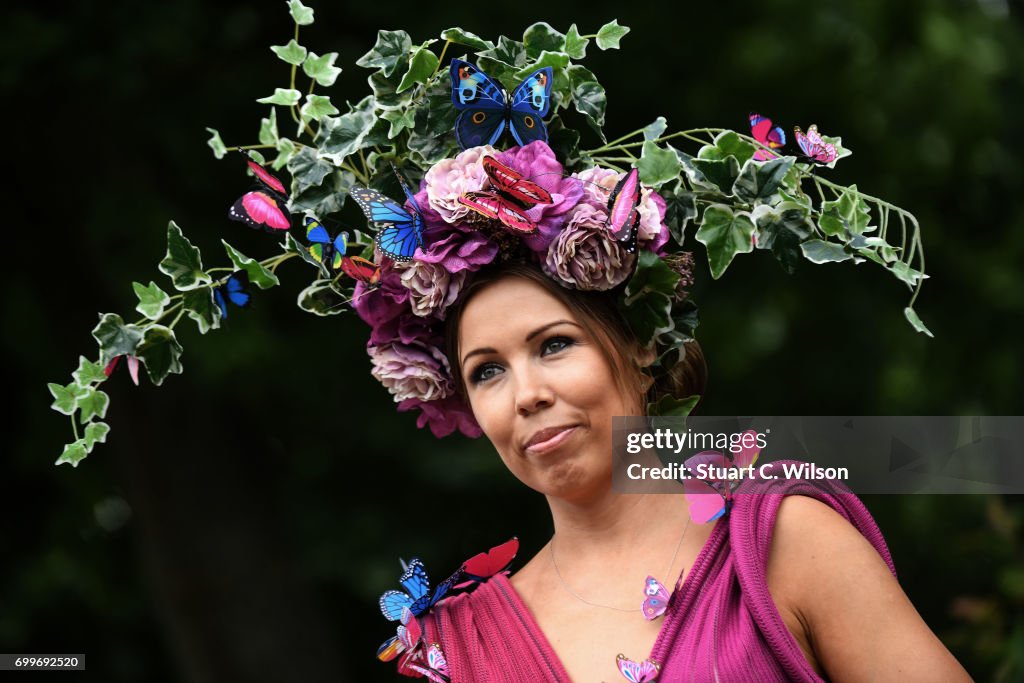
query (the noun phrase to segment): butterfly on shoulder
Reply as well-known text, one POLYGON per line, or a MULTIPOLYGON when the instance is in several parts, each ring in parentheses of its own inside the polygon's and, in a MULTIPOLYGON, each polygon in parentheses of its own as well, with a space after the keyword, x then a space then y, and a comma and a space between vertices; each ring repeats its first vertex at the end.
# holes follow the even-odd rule
POLYGON ((395 170, 396 175, 406 196, 407 205, 403 206, 389 197, 373 189, 361 186, 354 186, 349 193, 361 208, 370 224, 378 231, 375 240, 377 247, 387 256, 396 261, 411 261, 417 248, 425 249, 423 238, 424 220, 419 205, 407 184, 400 174, 395 170))
POLYGON ((248 166, 257 180, 257 186, 246 193, 233 204, 229 211, 229 218, 246 224, 253 228, 262 229, 272 233, 288 230, 291 226, 291 215, 287 209, 288 193, 283 183, 245 152, 248 166))
POLYGON ((617 665, 620 672, 626 679, 632 683, 648 683, 656 679, 660 670, 660 665, 655 661, 650 659, 646 659, 641 662, 636 662, 627 658, 621 653, 617 655, 617 665))
POLYGON ((403 607, 401 613, 400 624, 397 628, 396 635, 389 638, 378 648, 377 657, 380 661, 387 662, 392 660, 403 652, 412 652, 418 648, 422 639, 422 628, 417 619, 407 607, 403 607))
POLYGON ((778 156, 773 150, 782 148, 786 142, 785 133, 781 126, 775 126, 770 118, 765 117, 752 111, 749 115, 751 134, 759 143, 771 149, 758 148, 753 156, 754 160, 763 161, 772 159, 778 156))
POLYGON ((484 170, 490 182, 491 189, 464 193, 458 198, 459 203, 490 219, 495 220, 515 233, 522 234, 529 234, 537 231, 537 224, 525 212, 538 204, 548 204, 552 202, 552 196, 547 190, 538 184, 525 179, 520 173, 503 164, 490 156, 485 156, 482 161, 484 170))
MULTIPOLYGON (((710 476, 699 477, 700 472, 711 473, 718 473, 733 469, 742 470, 753 465, 757 460, 760 449, 755 445, 751 447, 744 447, 730 459, 725 455, 716 451, 703 451, 687 459, 683 465, 692 475, 683 481, 685 495, 688 503, 691 520, 701 524, 711 522, 727 514, 733 502, 733 492, 740 482, 739 478, 710 476)), ((751 434, 756 438, 756 432, 748 430, 743 435, 751 434)))
POLYGON ((251 296, 248 291, 249 279, 247 271, 239 270, 231 274, 224 283, 214 288, 213 293, 215 301, 221 312, 221 319, 225 321, 228 317, 228 302, 240 307, 249 307, 251 300, 251 296))
POLYGON ((645 618, 650 621, 664 614, 667 609, 668 603, 671 596, 666 588, 662 583, 652 576, 648 576, 645 581, 644 588, 644 599, 642 605, 642 611, 645 618))
POLYGON ((450 683, 450 671, 445 657, 439 644, 433 642, 424 652, 418 651, 413 651, 399 663, 399 673, 406 675, 410 671, 425 677, 434 683, 450 683))
POLYGON ((514 537, 509 540, 484 552, 475 555, 464 562, 462 566, 463 575, 467 580, 453 587, 457 589, 466 587, 476 583, 480 583, 500 573, 505 572, 510 564, 517 554, 519 546, 518 537, 514 537))
POLYGON ((407 565, 399 581, 404 590, 389 590, 382 594, 379 600, 379 605, 384 616, 391 621, 401 620, 403 608, 408 608, 415 617, 422 615, 446 595, 462 576, 462 567, 442 582, 431 592, 426 571, 420 559, 415 557, 407 565))
POLYGON ((342 264, 342 258, 346 255, 349 234, 344 231, 340 231, 333 238, 319 220, 314 217, 308 216, 304 219, 307 241, 312 242, 307 248, 310 255, 319 263, 334 270, 341 268, 342 264))
POLYGON ((813 163, 821 165, 829 164, 838 158, 838 151, 834 145, 825 141, 819 133, 816 124, 812 124, 805 135, 799 127, 794 128, 796 141, 806 159, 813 163))
POLYGON ((459 59, 453 59, 450 68, 453 104, 460 113, 455 124, 456 139, 461 149, 496 143, 507 128, 518 146, 522 146, 537 140, 547 140, 547 131, 543 119, 550 111, 553 67, 545 67, 532 73, 509 94, 502 86, 479 68, 459 59))
POLYGON ((116 368, 119 362, 122 357, 126 358, 130 376, 135 386, 139 386, 139 358, 135 356, 127 354, 122 354, 114 357, 104 369, 105 376, 110 377, 116 368))
POLYGON ((638 168, 633 168, 618 181, 612 191, 608 201, 607 212, 608 216, 607 223, 613 238, 620 243, 628 253, 634 253, 637 245, 637 236, 640 217, 637 208, 639 204, 641 193, 641 186, 639 180, 639 172, 638 168))

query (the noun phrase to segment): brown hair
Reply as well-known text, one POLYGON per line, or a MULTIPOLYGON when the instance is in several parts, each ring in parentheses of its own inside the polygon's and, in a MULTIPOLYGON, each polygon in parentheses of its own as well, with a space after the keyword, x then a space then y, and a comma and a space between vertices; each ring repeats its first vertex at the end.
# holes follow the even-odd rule
POLYGON ((645 412, 646 403, 666 393, 679 398, 704 393, 707 380, 707 369, 702 349, 696 341, 686 343, 684 359, 654 380, 644 361, 652 353, 643 347, 617 308, 615 295, 611 293, 570 290, 558 284, 536 265, 523 261, 510 261, 478 271, 465 285, 458 302, 449 309, 446 321, 446 350, 455 384, 460 394, 465 396, 465 386, 459 362, 459 324, 466 305, 473 297, 487 286, 506 277, 517 277, 536 283, 566 306, 577 318, 584 329, 596 342, 603 356, 615 372, 620 391, 629 396, 646 397, 640 413, 645 412))

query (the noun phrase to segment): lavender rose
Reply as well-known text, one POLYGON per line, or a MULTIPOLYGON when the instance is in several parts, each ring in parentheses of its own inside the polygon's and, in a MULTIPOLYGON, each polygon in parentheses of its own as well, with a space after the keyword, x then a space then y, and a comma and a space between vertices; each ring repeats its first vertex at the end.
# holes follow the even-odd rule
POLYGON ((450 378, 450 369, 444 353, 437 347, 416 342, 408 344, 395 341, 377 346, 368 345, 367 350, 373 366, 370 373, 386 387, 394 397, 395 403, 410 399, 418 399, 424 401, 432 401, 445 398, 451 394, 454 388, 450 378))
POLYGON ((635 256, 625 251, 622 246, 612 239, 606 226, 607 216, 604 211, 586 203, 580 203, 573 212, 568 223, 551 244, 542 267, 553 278, 570 287, 582 290, 608 290, 625 281, 632 272, 635 256))
MULTIPOLYGON (((663 248, 670 238, 670 233, 664 222, 666 207, 665 200, 656 192, 650 188, 642 187, 637 210, 640 217, 638 228, 638 244, 642 247, 659 254, 663 253, 663 248)), ((572 175, 583 182, 583 200, 601 209, 606 209, 610 194, 617 183, 624 175, 612 170, 598 167, 594 167, 572 175)))
POLYGON ((424 317, 433 315, 440 319, 444 319, 446 309, 455 302, 468 275, 469 270, 461 270, 457 272, 451 272, 442 265, 421 261, 411 261, 404 264, 398 264, 397 269, 401 274, 401 282, 410 291, 409 302, 413 314, 424 317))

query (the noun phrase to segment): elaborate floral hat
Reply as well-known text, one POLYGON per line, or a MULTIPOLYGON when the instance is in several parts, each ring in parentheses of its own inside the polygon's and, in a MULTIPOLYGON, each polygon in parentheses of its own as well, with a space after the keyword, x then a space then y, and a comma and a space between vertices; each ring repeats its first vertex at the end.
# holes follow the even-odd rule
MULTIPOLYGON (((671 132, 662 116, 635 132, 605 134, 606 91, 583 63, 589 51, 616 49, 629 29, 613 21, 586 36, 574 24, 564 34, 543 22, 528 27, 520 40, 501 36, 494 42, 455 27, 418 44, 404 31, 380 31, 375 46, 356 62, 370 71, 366 97, 320 95, 336 83, 336 53, 317 54, 298 42, 301 27, 313 23, 313 9, 289 1, 296 37, 271 49, 291 67, 289 84, 256 101, 268 106, 255 143, 227 146, 213 128, 208 143, 216 156, 249 168, 254 184, 248 192, 227 188, 228 218, 277 236, 280 252, 256 259, 223 242, 229 265, 207 268, 200 253, 173 221, 168 226, 168 249, 158 269, 169 278, 173 295, 155 282, 133 284, 141 318, 131 322, 114 313, 102 314, 93 334, 99 345, 96 359, 83 357, 69 384, 49 384, 56 410, 71 417, 74 437, 56 462, 77 465, 110 430, 104 419, 109 399, 101 389, 123 358, 136 384, 140 362, 154 385, 182 371, 179 323, 190 319, 202 335, 216 329, 261 290, 280 284, 276 270, 288 260, 305 260, 308 282, 297 305, 320 317, 354 312, 370 326, 367 345, 372 373, 394 397, 400 411, 416 411, 418 425, 441 437, 456 432, 478 437, 481 431, 457 391, 442 343, 446 315, 475 272, 506 258, 528 259, 566 289, 608 292, 638 339, 657 351, 652 373, 667 372, 683 359, 697 323, 697 309, 686 289, 693 283, 691 242, 703 244, 712 278, 720 278, 738 253, 767 252, 789 273, 800 263, 871 262, 889 271, 914 292, 904 314, 915 330, 931 335, 911 307, 926 276, 918 224, 908 211, 827 178, 829 169, 850 153, 839 138, 796 127, 789 146, 784 128, 759 113, 737 113, 743 131, 703 127, 671 132), (341 111, 335 103, 355 99, 341 111)), ((663 395, 649 406, 652 414, 685 414, 694 402, 663 395)))

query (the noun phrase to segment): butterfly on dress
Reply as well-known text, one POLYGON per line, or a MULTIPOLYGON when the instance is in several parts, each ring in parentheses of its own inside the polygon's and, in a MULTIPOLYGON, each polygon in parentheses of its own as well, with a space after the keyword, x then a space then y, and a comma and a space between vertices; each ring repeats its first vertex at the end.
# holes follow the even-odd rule
MULTIPOLYGON (((751 466, 756 462, 760 449, 756 446, 744 447, 730 459, 720 452, 714 451, 706 451, 696 454, 685 461, 684 465, 692 476, 683 481, 685 495, 688 502, 691 519, 700 524, 711 522, 725 515, 729 510, 733 502, 733 491, 739 483, 739 479, 721 474, 730 470, 741 470, 751 466), (714 473, 715 476, 700 476, 702 471, 707 475, 714 473)), ((744 433, 744 437, 749 434, 756 436, 756 432, 749 430, 744 433)))
POLYGON ((786 143, 786 136, 782 127, 773 125, 772 120, 757 113, 751 112, 749 116, 750 127, 752 136, 760 143, 771 149, 758 148, 753 156, 754 160, 763 161, 775 158, 779 155, 770 150, 782 148, 786 143))
POLYGON ((516 234, 529 234, 537 231, 537 223, 526 214, 527 209, 540 204, 549 204, 553 201, 550 193, 540 185, 525 179, 521 174, 489 156, 484 156, 482 161, 484 170, 490 182, 491 189, 464 193, 458 197, 459 203, 490 219, 495 220, 516 234))
POLYGON ((466 587, 476 583, 480 583, 500 573, 505 572, 517 553, 519 546, 518 538, 514 537, 498 546, 492 547, 489 551, 480 553, 468 559, 462 566, 463 575, 467 579, 453 587, 457 589, 466 587))
POLYGON ((379 192, 366 187, 354 186, 350 193, 365 214, 369 223, 378 231, 375 239, 377 247, 387 256, 396 261, 411 261, 417 248, 424 249, 423 235, 424 221, 419 205, 404 179, 395 171, 412 211, 379 192))
POLYGON ((319 263, 334 270, 341 268, 342 264, 342 258, 346 255, 349 235, 346 231, 341 231, 333 238, 324 226, 314 217, 308 216, 304 219, 307 241, 312 242, 307 248, 310 255, 319 263))
POLYGON ((640 216, 637 210, 640 201, 641 187, 639 180, 639 172, 637 168, 633 168, 618 181, 613 189, 609 198, 607 209, 608 218, 607 223, 611 231, 612 237, 621 244, 628 253, 634 253, 637 245, 637 236, 640 216))
POLYGON ((652 576, 648 576, 645 581, 644 588, 644 599, 642 605, 642 611, 645 618, 650 621, 655 619, 666 612, 670 596, 668 591, 662 583, 652 576))
POLYGON ((431 591, 428 576, 420 559, 414 558, 406 566, 403 561, 404 572, 399 580, 404 590, 388 590, 380 596, 379 603, 383 615, 390 621, 397 621, 401 619, 403 607, 409 609, 416 618, 426 612, 443 597, 458 581, 463 573, 461 568, 431 591))
POLYGON ((617 655, 617 665, 620 672, 626 679, 632 683, 648 683, 656 679, 660 670, 660 665, 652 659, 646 659, 639 663, 629 659, 621 653, 617 655))
POLYGON ((213 296, 221 312, 221 319, 225 321, 228 317, 228 302, 240 307, 249 307, 251 296, 248 291, 249 279, 248 272, 244 270, 237 270, 229 276, 225 283, 213 289, 213 296))
POLYGON ((422 639, 422 628, 412 611, 406 607, 402 609, 400 620, 396 635, 389 638, 378 648, 377 657, 380 661, 387 662, 392 660, 403 652, 412 652, 419 646, 422 639))
POLYGON ((135 356, 126 354, 122 354, 114 357, 108 364, 104 370, 105 376, 110 377, 113 372, 116 368, 121 358, 123 357, 127 358, 127 364, 130 376, 135 386, 139 386, 139 359, 135 356))
POLYGON ((246 224, 254 228, 267 230, 269 232, 287 231, 291 226, 291 215, 287 209, 288 193, 283 183, 261 165, 247 155, 247 163, 257 180, 257 186, 238 199, 229 210, 229 218, 246 224))
POLYGON ((819 133, 816 124, 812 124, 805 135, 799 127, 794 128, 796 141, 806 159, 816 164, 823 165, 835 161, 838 157, 838 152, 834 144, 825 142, 819 133))
POLYGON ((445 657, 439 644, 433 643, 426 649, 425 654, 417 650, 400 661, 398 669, 400 674, 410 675, 409 670, 425 677, 435 683, 450 683, 450 671, 445 657))
POLYGON ((507 127, 517 145, 522 146, 537 140, 547 140, 547 129, 542 119, 550 112, 553 67, 545 67, 532 73, 509 94, 501 85, 477 67, 458 59, 453 59, 450 68, 453 104, 460 113, 455 124, 456 139, 461 149, 485 145, 495 145, 507 127))

